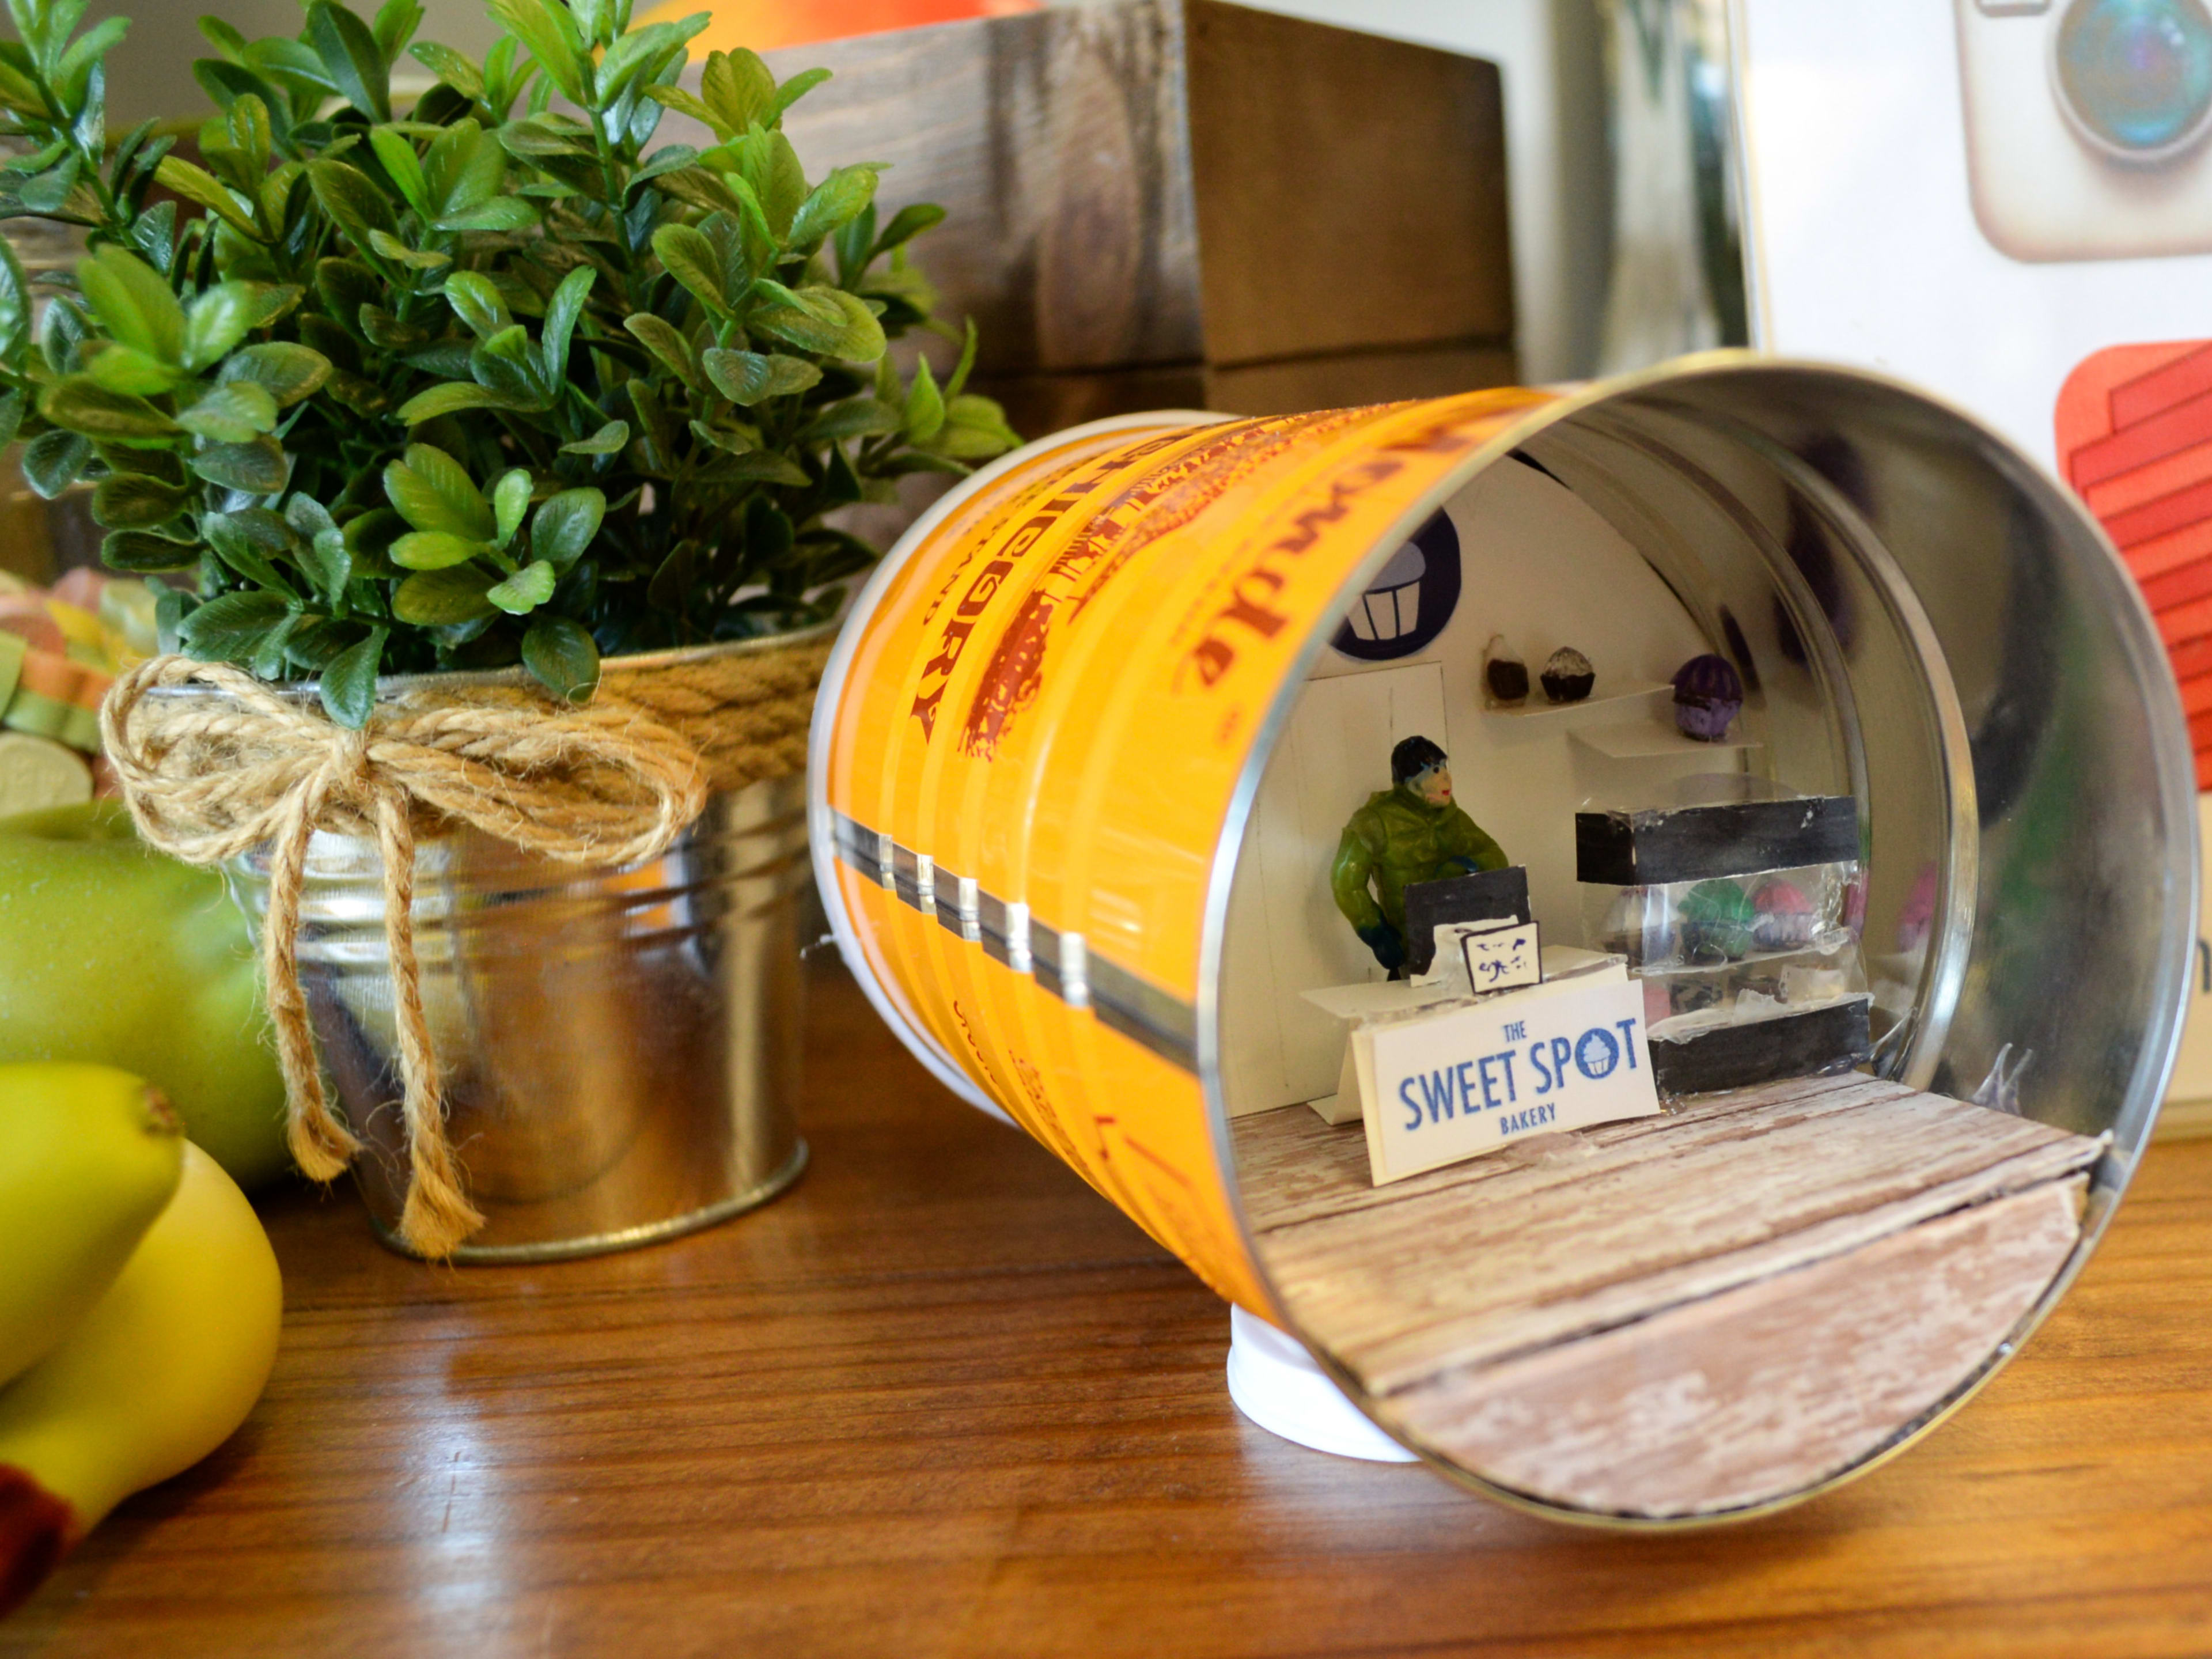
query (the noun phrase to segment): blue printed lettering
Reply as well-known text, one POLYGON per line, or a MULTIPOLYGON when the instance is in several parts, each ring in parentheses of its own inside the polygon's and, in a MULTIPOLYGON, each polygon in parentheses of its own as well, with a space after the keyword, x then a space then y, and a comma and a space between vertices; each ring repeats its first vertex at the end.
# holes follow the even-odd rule
POLYGON ((1633 1018, 1616 1022, 1617 1027, 1622 1034, 1622 1046, 1631 1071, 1637 1069, 1633 1038, 1638 1023, 1633 1018))
POLYGON ((1416 1078, 1409 1076, 1401 1079, 1399 1091, 1401 1102, 1411 1109, 1410 1121, 1404 1127, 1407 1132, 1417 1130, 1423 1123, 1421 1104, 1413 1099, 1412 1092, 1416 1078))
POLYGON ((1547 1063, 1547 1044, 1540 1040, 1531 1045, 1528 1054, 1529 1061, 1539 1077, 1535 1092, 1540 1096, 1548 1094, 1554 1085, 1552 1072, 1547 1063))

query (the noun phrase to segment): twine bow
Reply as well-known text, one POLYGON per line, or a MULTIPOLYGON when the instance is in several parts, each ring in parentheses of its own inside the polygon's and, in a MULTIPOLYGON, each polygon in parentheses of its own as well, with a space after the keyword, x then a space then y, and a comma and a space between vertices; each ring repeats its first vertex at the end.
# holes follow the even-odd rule
POLYGON ((234 667, 175 656, 155 657, 118 678, 101 709, 102 738, 143 837, 188 863, 215 864, 267 847, 270 890, 261 939, 266 998, 288 1093, 288 1143, 300 1169, 319 1182, 334 1179, 360 1151, 360 1142, 329 1105, 298 969, 297 938, 308 841, 318 830, 376 837, 381 861, 386 942, 392 980, 410 1177, 398 1232, 410 1250, 444 1258, 483 1225, 446 1133, 442 1083, 422 1000, 411 912, 417 823, 467 824, 528 852, 568 862, 612 867, 659 856, 702 811, 708 792, 801 769, 808 714, 828 645, 812 641, 775 652, 687 659, 629 678, 613 673, 590 705, 570 708, 524 686, 495 685, 412 693, 377 705, 364 731, 352 732, 234 667))

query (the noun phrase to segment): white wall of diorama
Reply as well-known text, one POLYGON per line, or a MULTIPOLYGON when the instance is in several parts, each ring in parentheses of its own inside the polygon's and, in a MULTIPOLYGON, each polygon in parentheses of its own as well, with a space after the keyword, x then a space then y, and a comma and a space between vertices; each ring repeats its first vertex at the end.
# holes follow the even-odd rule
POLYGON ((1389 750, 1406 736, 1428 736, 1448 752, 1457 803, 1528 872, 1532 911, 1547 945, 1584 942, 1575 860, 1574 812, 1589 805, 1627 808, 1676 804, 1689 776, 1743 770, 1755 759, 1764 724, 1754 698, 1725 744, 1702 744, 1680 736, 1672 725, 1670 677, 1687 659, 1716 647, 1635 546, 1540 468, 1508 461, 1492 466, 1447 506, 1452 535, 1393 557, 1361 605, 1364 635, 1324 652, 1269 760, 1242 844, 1228 911, 1218 1005, 1224 1101, 1232 1116, 1325 1097, 1337 1089, 1346 1028, 1305 999, 1304 992, 1384 976, 1334 906, 1328 876, 1346 820, 1376 792, 1390 788, 1389 750), (1533 690, 1519 709, 1486 707, 1482 679, 1486 647, 1500 635, 1528 665, 1533 690), (1533 684, 1547 657, 1564 646, 1583 653, 1597 677, 1586 701, 1553 706, 1533 684))

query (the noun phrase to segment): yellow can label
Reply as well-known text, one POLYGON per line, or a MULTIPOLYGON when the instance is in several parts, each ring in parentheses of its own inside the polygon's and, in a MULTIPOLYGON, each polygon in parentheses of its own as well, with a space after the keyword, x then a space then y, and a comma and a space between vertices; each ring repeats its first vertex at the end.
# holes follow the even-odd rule
POLYGON ((1414 404, 1205 425, 1079 430, 1036 445, 915 541, 858 630, 833 719, 825 788, 837 821, 840 888, 870 969, 891 1000, 1012 1116, 1224 1296, 1258 1313, 1270 1310, 1232 1205, 1201 1068, 1200 971, 1206 900, 1232 799, 1270 710, 1287 693, 1318 630, 1331 629, 1360 565, 1441 489, 1477 469, 1479 453, 1549 398, 1518 388, 1414 404))

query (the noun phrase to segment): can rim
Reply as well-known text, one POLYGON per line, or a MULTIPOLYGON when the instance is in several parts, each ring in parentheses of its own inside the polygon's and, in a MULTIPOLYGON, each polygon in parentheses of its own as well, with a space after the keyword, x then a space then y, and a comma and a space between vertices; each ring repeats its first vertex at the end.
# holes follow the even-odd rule
POLYGON ((1287 1311, 1250 1231, 1220 1079, 1218 987, 1233 873, 1263 775, 1332 630, 1316 628, 1289 665, 1255 733, 1215 843, 1200 926, 1196 994, 1198 1078, 1215 1164, 1248 1261, 1274 1306, 1268 1317, 1297 1339, 1361 1413, 1452 1481, 1514 1509, 1559 1522, 1605 1530, 1676 1531, 1723 1525, 1776 1512, 1828 1492, 1881 1466, 1960 1409, 2002 1368, 2057 1305, 2100 1243, 2149 1138, 2178 1054, 2200 895, 2194 771, 2174 678, 2147 605, 2103 527, 2063 484, 1988 422, 1947 398, 1878 370, 1737 348, 1686 355, 1629 374, 1540 391, 1544 397, 1467 455, 1380 532, 1339 592, 1346 605, 1429 516, 1530 437, 1600 405, 1673 381, 1751 374, 1812 374, 1878 388, 1933 409, 1987 444, 1992 465, 2070 519, 2103 554, 2116 629, 2146 690, 2165 690, 2172 719, 2150 720, 2166 815, 2177 830, 2168 846, 2169 872, 2182 890, 2171 910, 2179 945, 2162 965, 2140 1055, 2103 1158, 2091 1168, 2090 1200, 2074 1252, 1996 1347, 1942 1400, 1856 1461, 1808 1486, 1759 1502, 1710 1514, 1665 1516, 1628 1516, 1579 1510, 1502 1485, 1462 1467, 1378 1415, 1364 1385, 1287 1311))

